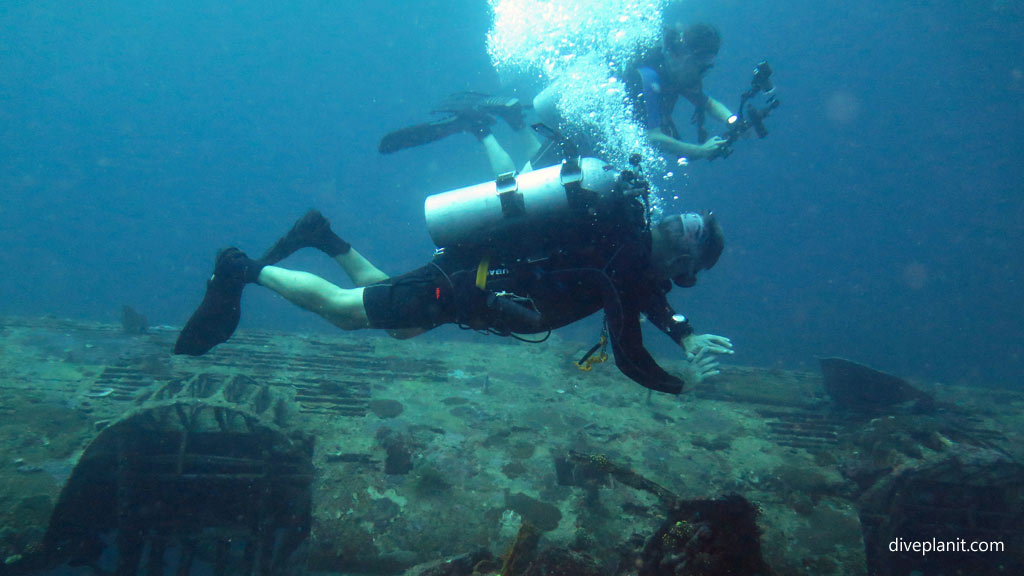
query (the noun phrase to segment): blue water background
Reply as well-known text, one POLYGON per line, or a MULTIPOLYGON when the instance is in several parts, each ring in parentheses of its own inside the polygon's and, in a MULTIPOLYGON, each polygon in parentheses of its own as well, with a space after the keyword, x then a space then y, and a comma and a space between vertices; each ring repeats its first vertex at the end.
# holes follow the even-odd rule
MULTIPOLYGON (((0 314, 68 316, 117 322, 122 303, 146 313, 154 324, 181 325, 198 302, 217 247, 236 245, 258 254, 309 207, 318 206, 356 247, 390 273, 424 264, 433 248, 424 226, 421 201, 429 194, 485 180, 491 169, 468 135, 391 156, 380 156, 375 147, 385 131, 423 120, 430 106, 454 90, 499 90, 484 44, 490 16, 484 0, 342 2, 299 0, 292 2, 6 2, 0 9, 0 172, 0 314)), ((669 21, 709 20, 721 29, 725 45, 705 88, 734 108, 756 60, 770 58, 783 105, 769 121, 769 139, 739 143, 731 159, 694 164, 670 209, 713 208, 728 232, 728 248, 721 261, 694 289, 673 292, 672 299, 699 329, 733 337, 736 363, 814 370, 816 355, 842 355, 910 378, 977 385, 1020 386, 1022 370, 1024 208, 1021 139, 1024 128, 1024 9, 1019 2, 892 2, 711 0, 681 3, 670 10, 669 21)), ((247 290, 242 327, 326 332, 331 327, 261 289, 247 290)), ((302 254, 287 262, 348 286, 342 273, 322 256, 302 254)), ((565 337, 587 341, 596 336, 596 321, 567 331, 565 337)), ((652 331, 647 339, 659 355, 677 353, 652 331)), ((452 327, 426 337, 466 337, 452 327)))

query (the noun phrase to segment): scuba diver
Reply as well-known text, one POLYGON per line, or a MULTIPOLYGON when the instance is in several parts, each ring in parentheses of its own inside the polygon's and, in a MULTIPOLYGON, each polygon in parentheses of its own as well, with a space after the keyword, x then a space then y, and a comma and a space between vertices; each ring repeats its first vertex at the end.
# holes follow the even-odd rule
MULTIPOLYGON (((711 25, 697 22, 681 32, 668 26, 663 30, 662 46, 629 65, 623 73, 627 96, 631 103, 635 122, 643 128, 651 145, 672 157, 692 159, 723 156, 724 149, 730 143, 726 137, 710 136, 704 124, 708 115, 729 127, 737 119, 728 107, 703 92, 703 79, 713 66, 722 42, 719 32, 711 25), (697 127, 697 144, 683 141, 673 119, 674 108, 681 97, 695 105, 692 121, 697 127)), ((563 156, 558 140, 540 138, 525 122, 525 106, 517 99, 470 92, 455 93, 431 112, 445 116, 441 119, 396 130, 384 136, 378 149, 383 155, 418 146, 460 133, 472 134, 482 143, 495 175, 502 174, 517 169, 512 158, 490 130, 497 117, 502 118, 517 135, 529 161, 520 172, 557 163, 563 156)), ((563 116, 558 109, 559 93, 556 85, 550 85, 532 100, 532 106, 543 125, 550 128, 549 133, 564 126, 563 116)))
POLYGON ((619 171, 594 158, 576 158, 551 167, 430 196, 425 206, 428 231, 438 248, 432 261, 420 268, 392 278, 377 268, 333 231, 328 220, 315 210, 308 212, 257 261, 234 247, 219 252, 203 301, 182 330, 174 348, 175 354, 201 355, 230 338, 239 322, 241 295, 246 284, 259 284, 344 330, 383 329, 396 338, 409 338, 446 323, 526 340, 522 335, 548 333, 602 310, 616 365, 625 375, 653 391, 680 394, 685 380, 662 369, 642 344, 641 314, 687 351, 687 378, 691 383, 719 373, 714 354, 733 353, 729 338, 694 332, 688 320, 673 310, 666 297, 673 283, 684 288, 695 285, 697 272, 714 267, 724 247, 724 236, 714 214, 678 213, 650 223, 646 183, 630 170, 619 171), (357 287, 343 289, 313 274, 278 267, 280 261, 304 247, 318 249, 339 263, 357 287))
POLYGON ((726 143, 726 139, 716 136, 709 136, 705 124, 708 115, 727 126, 734 115, 724 104, 706 94, 703 89, 703 79, 714 66, 714 60, 721 48, 721 36, 715 27, 704 23, 697 23, 688 27, 681 33, 672 28, 665 28, 662 47, 632 67, 625 77, 628 94, 633 103, 634 119, 645 129, 648 140, 656 148, 674 157, 691 159, 715 157, 726 143), (673 119, 676 104, 681 96, 694 105, 694 112, 690 121, 697 126, 697 143, 683 141, 673 119))

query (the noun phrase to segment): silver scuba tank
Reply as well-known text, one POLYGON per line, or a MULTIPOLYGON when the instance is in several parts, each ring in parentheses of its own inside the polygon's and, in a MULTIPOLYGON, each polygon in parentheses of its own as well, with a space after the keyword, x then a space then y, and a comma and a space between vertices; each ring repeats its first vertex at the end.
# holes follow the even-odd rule
POLYGON ((586 214, 588 209, 616 192, 620 171, 595 158, 566 160, 561 164, 517 175, 513 173, 502 175, 495 180, 429 196, 425 201, 425 213, 428 232, 435 245, 439 247, 530 244, 559 227, 571 224, 575 218, 586 214))

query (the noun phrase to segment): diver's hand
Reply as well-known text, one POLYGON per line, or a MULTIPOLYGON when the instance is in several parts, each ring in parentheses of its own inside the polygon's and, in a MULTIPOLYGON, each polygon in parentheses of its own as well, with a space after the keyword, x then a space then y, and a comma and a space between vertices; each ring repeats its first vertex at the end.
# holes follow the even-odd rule
POLYGON ((696 355, 705 350, 712 354, 734 354, 733 347, 730 339, 726 337, 712 334, 690 334, 683 339, 681 344, 687 352, 688 356, 696 355))
POLYGON ((720 374, 719 365, 717 357, 709 353, 709 349, 705 347, 700 349, 695 355, 689 355, 687 363, 683 371, 682 379, 688 386, 701 383, 706 379, 720 374))
POLYGON ((713 136, 699 146, 700 152, 700 156, 703 158, 711 158, 717 156, 728 143, 728 141, 718 136, 713 136))

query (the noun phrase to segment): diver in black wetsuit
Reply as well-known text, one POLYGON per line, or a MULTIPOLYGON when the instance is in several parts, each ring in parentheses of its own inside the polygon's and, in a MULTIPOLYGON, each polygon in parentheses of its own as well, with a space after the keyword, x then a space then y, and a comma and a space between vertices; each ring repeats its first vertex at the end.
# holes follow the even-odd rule
POLYGON ((230 337, 238 323, 241 294, 246 283, 257 283, 346 330, 369 328, 385 329, 398 338, 411 337, 448 322, 505 335, 546 333, 603 310, 617 367, 627 376, 650 389, 675 394, 682 391, 684 380, 663 370, 642 345, 641 314, 688 351, 691 362, 690 380, 718 374, 712 354, 733 352, 728 337, 695 334, 686 318, 674 312, 666 297, 673 283, 686 287, 695 285, 697 271, 709 269, 717 262, 725 242, 714 215, 690 213, 665 217, 653 227, 645 221, 645 208, 636 197, 616 196, 591 206, 573 225, 548 227, 549 234, 518 237, 513 245, 454 249, 441 254, 420 269, 389 278, 332 231, 329 223, 319 212, 310 211, 259 260, 252 260, 235 247, 220 252, 202 304, 185 326, 175 346, 175 354, 201 355, 230 337), (344 290, 312 274, 280 268, 275 263, 306 246, 318 249, 337 260, 358 287, 344 290))

